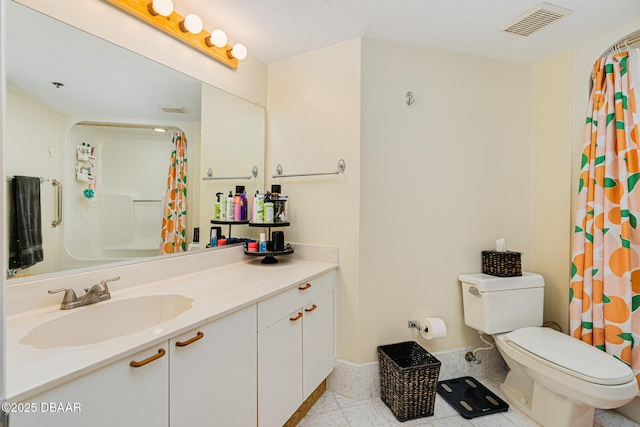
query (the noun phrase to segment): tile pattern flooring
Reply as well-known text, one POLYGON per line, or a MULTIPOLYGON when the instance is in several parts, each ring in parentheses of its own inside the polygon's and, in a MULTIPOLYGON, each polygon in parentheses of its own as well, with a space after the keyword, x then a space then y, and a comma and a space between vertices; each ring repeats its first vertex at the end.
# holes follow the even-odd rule
MULTIPOLYGON (((301 427, 386 427, 399 426, 422 427, 454 427, 463 426, 492 427, 538 427, 538 424, 516 409, 512 407, 506 412, 478 417, 471 420, 466 420, 461 416, 438 395, 433 416, 407 421, 402 423, 397 421, 389 409, 378 397, 362 400, 353 400, 336 393, 327 390, 319 400, 310 410, 306 417, 297 425, 301 427)), ((640 426, 614 411, 597 410, 593 427, 623 427, 640 426)), ((505 376, 501 375, 488 378, 477 378, 480 382, 499 396, 504 399, 499 387, 505 376)))

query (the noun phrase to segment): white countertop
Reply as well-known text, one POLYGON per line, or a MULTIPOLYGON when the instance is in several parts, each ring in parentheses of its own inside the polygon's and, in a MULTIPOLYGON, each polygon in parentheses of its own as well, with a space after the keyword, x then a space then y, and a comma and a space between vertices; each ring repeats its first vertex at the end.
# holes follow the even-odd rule
MULTIPOLYGON (((97 303, 104 304, 123 299, 146 295, 179 294, 194 299, 192 308, 169 321, 135 333, 84 346, 38 349, 20 343, 30 330, 43 323, 78 310, 90 310, 91 306, 62 311, 57 304, 8 316, 6 320, 6 388, 7 400, 15 402, 23 401, 49 389, 180 334, 293 287, 338 267, 337 263, 303 260, 282 257, 277 265, 262 265, 259 258, 201 271, 120 290, 114 284, 110 284, 111 300, 97 303)), ((126 281, 127 277, 123 275, 120 282, 126 281)), ((60 302, 63 294, 58 294, 60 302)))

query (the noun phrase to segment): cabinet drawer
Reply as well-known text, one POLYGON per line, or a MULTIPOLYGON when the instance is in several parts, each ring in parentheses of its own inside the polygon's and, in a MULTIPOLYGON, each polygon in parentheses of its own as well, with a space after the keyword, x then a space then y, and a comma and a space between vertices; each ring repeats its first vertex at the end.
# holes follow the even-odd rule
POLYGON ((258 303, 258 330, 260 331, 284 317, 288 315, 293 311, 306 305, 320 296, 333 289, 334 281, 334 272, 330 272, 301 284, 269 299, 258 303))

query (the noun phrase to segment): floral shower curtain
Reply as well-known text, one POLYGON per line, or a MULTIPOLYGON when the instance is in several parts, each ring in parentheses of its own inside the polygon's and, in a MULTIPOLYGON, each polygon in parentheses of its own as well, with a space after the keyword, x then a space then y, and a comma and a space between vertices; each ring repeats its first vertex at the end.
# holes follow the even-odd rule
POLYGON ((603 350, 631 366, 636 377, 640 380, 640 279, 640 175, 634 75, 640 71, 630 59, 630 55, 637 56, 637 52, 619 52, 599 59, 593 66, 593 87, 589 103, 581 170, 572 259, 570 298, 570 335, 603 350))
POLYGON ((162 225, 160 249, 159 250, 160 254, 176 253, 186 250, 186 231, 187 209, 187 169, 186 146, 186 138, 183 132, 173 132, 171 159, 168 174, 162 225))

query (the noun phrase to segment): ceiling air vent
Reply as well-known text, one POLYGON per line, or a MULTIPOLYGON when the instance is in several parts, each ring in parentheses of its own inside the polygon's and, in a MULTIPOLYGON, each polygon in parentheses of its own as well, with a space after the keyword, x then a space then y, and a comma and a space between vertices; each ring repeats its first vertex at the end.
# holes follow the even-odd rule
POLYGON ((175 107, 165 106, 160 108, 167 113, 171 113, 186 114, 187 112, 186 108, 184 107, 175 107))
POLYGON ((566 9, 544 2, 539 4, 533 9, 526 12, 519 16, 515 21, 505 28, 504 27, 503 31, 523 36, 527 36, 547 26, 572 12, 571 10, 566 9))

